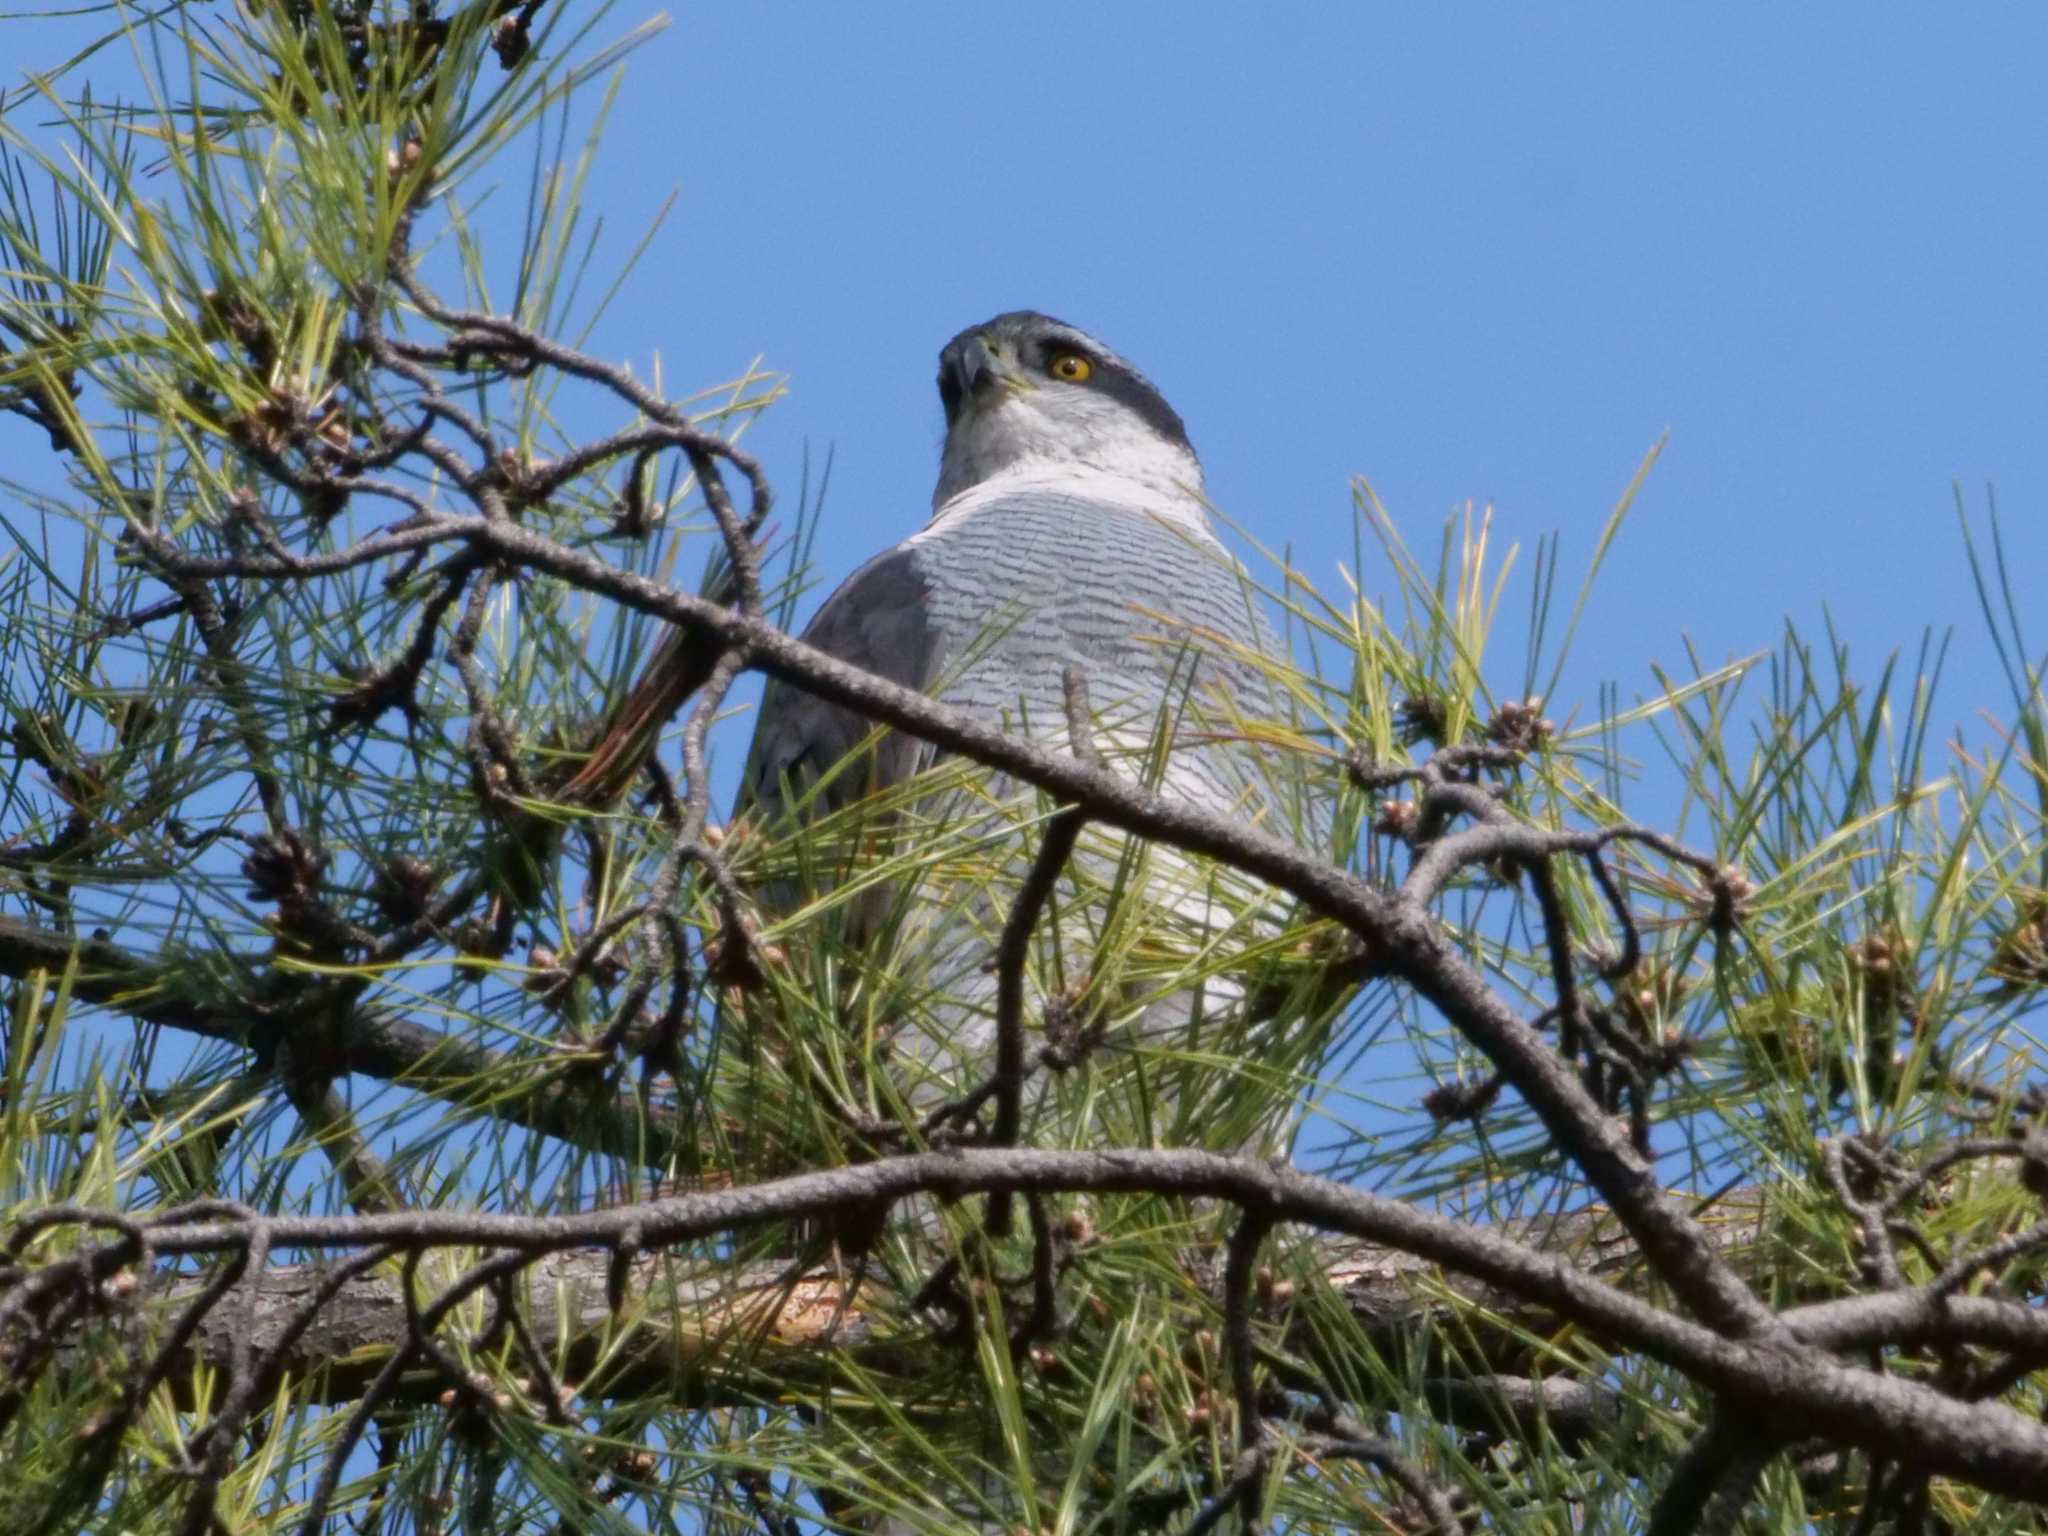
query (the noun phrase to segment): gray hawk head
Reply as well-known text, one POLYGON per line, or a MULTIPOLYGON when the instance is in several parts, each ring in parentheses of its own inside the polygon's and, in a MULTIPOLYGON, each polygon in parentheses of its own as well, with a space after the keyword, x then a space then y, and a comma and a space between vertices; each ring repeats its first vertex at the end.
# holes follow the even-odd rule
POLYGON ((1180 417, 1145 376, 1095 338, 1063 322, 1032 311, 1012 311, 961 332, 941 350, 938 383, 948 429, 933 508, 994 477, 1042 473, 1052 478, 1089 470, 1105 472, 1170 493, 1200 493, 1203 475, 1180 417))

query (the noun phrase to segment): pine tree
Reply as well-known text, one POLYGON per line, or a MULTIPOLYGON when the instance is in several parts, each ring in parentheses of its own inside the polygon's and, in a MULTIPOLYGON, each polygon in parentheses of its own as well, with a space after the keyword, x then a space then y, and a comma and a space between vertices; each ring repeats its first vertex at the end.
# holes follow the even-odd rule
POLYGON ((572 157, 549 126, 614 83, 639 33, 566 5, 326 6, 290 1, 137 15, 109 39, 142 62, 135 101, 107 106, 97 50, 17 89, 0 115, 0 406, 5 408, 0 974, 10 979, 0 1119, 0 1525, 9 1531, 1634 1530, 2022 1531, 2048 1488, 2042 1393, 2043 1097, 2028 1030, 2048 969, 2048 730, 1995 544, 1971 543, 2016 722, 1988 755, 1934 738, 1939 649, 1859 685, 1840 646, 1801 639, 1623 703, 1551 704, 1578 610, 1552 644, 1555 551, 1534 562, 1528 674, 1504 691, 1486 657, 1513 560, 1472 516, 1418 560, 1362 482, 1354 504, 1386 601, 1276 565, 1260 598, 1291 630, 1270 717, 1237 721, 1295 796, 1257 826, 1178 806, 1147 770, 992 732, 790 640, 817 498, 782 521, 741 432, 780 392, 759 372, 678 400, 651 365, 580 348, 626 257, 580 208, 597 136, 572 157), (739 687, 763 671, 946 750, 913 784, 783 828, 723 815, 713 755, 743 748, 739 687), (1018 939, 1000 949, 1003 1055, 955 1102, 914 1105, 889 1034, 930 970, 890 917, 935 880, 983 887, 1018 939), (1115 1030, 1147 998, 1199 990, 1236 1002, 1200 1040, 1122 1050, 1115 1030), (478 237, 483 177, 542 145, 518 248, 478 237), (664 643, 693 659, 681 687, 635 694, 639 660, 664 643), (1164 868, 1200 871, 1208 917, 1156 900, 1164 868), (1244 1150, 1275 1123, 1295 1126, 1287 1160, 1244 1150), (590 763, 590 742, 623 717, 631 750, 590 763), (1630 795, 1671 806, 1664 827, 1630 819, 1630 795))

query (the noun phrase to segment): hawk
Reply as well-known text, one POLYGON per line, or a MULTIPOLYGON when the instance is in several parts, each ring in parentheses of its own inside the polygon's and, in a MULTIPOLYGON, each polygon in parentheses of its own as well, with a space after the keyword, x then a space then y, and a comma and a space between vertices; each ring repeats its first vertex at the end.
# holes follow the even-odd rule
MULTIPOLYGON (((1091 745, 1114 766, 1208 809, 1249 818, 1274 814, 1272 762, 1244 741, 1243 723, 1271 718, 1278 648, 1248 581, 1211 529, 1200 464, 1180 416, 1142 372, 1090 334, 1040 313, 1016 310, 960 332, 941 351, 937 383, 947 430, 928 524, 859 568, 824 603, 801 638, 838 659, 931 695, 983 724, 1069 749, 1065 677, 1078 668, 1094 715, 1091 745)), ((899 733, 876 737, 872 721, 776 679, 766 688, 740 797, 766 820, 832 813, 933 766, 937 750, 899 733), (850 766, 847 759, 873 740, 870 756, 850 766)), ((1003 894, 979 883, 962 892, 921 891, 898 947, 921 951, 935 1012, 899 1023, 892 1054, 904 1072, 923 1070, 931 1086, 911 1098, 926 1103, 987 1073, 995 987, 987 963, 1004 916, 1003 894)), ((1167 851, 1151 850, 1144 877, 1151 901, 1197 929, 1216 920, 1211 879, 1167 851)), ((1184 1033, 1194 1011, 1220 1003, 1215 982, 1206 1001, 1181 996, 1125 1005, 1132 1039, 1184 1033)), ((1029 799, 998 784, 993 794, 945 800, 957 833, 963 806, 1029 799)), ((1107 882, 1118 857, 1113 847, 1092 857, 1107 882)))
MULTIPOLYGON (((937 384, 948 428, 928 525, 856 570, 823 605, 801 638, 837 658, 938 698, 980 722, 1065 744, 1065 669, 1079 667, 1107 738, 1149 738, 1169 702, 1225 699, 1254 719, 1268 714, 1272 640, 1244 578, 1209 526, 1200 465, 1180 417, 1144 375, 1090 335, 1039 313, 1018 310, 963 331, 942 350, 937 384)), ((775 680, 765 693, 742 796, 771 818, 864 741, 873 727, 865 718, 775 680)), ((1168 754, 1167 776, 1174 790, 1219 810, 1234 807, 1244 792, 1242 753, 1198 749, 1168 754)), ((823 797, 832 807, 930 764, 932 750, 905 737, 884 741, 871 776, 843 776, 823 797)))
MULTIPOLYGON (((1200 467, 1181 418, 1146 375, 1090 334, 1040 313, 1015 310, 960 332, 941 350, 937 383, 947 430, 928 524, 864 564, 826 600, 801 637, 835 658, 932 696, 983 724, 1069 750, 1066 677, 1077 668, 1092 709, 1090 745, 1113 767, 1212 811, 1255 819, 1282 813, 1271 756, 1248 744, 1243 723, 1272 718, 1279 650, 1247 579, 1213 532, 1200 467)), ((893 910, 896 953, 919 957, 925 1003, 894 1022, 893 1059, 922 1083, 905 1091, 925 1106, 987 1072, 995 986, 988 964, 1008 893, 986 878, 961 890, 872 891, 861 905, 865 940, 893 910)), ((738 803, 765 824, 846 812, 937 764, 936 749, 775 679, 765 689, 738 803)), ((1134 873, 1118 840, 1102 838, 1076 855, 1097 891, 1140 887, 1153 918, 1179 928, 1165 947, 1201 947, 1216 924, 1241 920, 1247 901, 1217 902, 1219 875, 1161 849, 1144 850, 1134 873)), ((631 776, 666 718, 701 681, 706 667, 672 636, 564 796, 600 799, 631 776)), ((1232 985, 1213 979, 1203 988, 1147 998, 1142 983, 1087 1007, 1120 1014, 1124 1042, 1180 1035, 1217 1013, 1232 985)), ((919 803, 918 827, 965 843, 991 835, 991 818, 1027 821, 1033 797, 998 780, 974 793, 933 794, 919 803)), ((790 906, 798 893, 780 886, 764 892, 771 906, 790 906)), ((1028 858, 1029 835, 1012 839, 1028 858)))

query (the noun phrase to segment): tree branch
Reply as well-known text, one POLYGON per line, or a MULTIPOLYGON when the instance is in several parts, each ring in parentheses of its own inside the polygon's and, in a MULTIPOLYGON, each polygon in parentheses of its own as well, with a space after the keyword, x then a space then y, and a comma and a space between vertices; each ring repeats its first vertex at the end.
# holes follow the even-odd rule
MULTIPOLYGON (((570 1249, 626 1243, 645 1250, 818 1215, 859 1202, 881 1205, 922 1193, 957 1199, 989 1193, 1142 1193, 1217 1200, 1290 1224, 1379 1243, 1541 1305, 1619 1348, 1674 1367, 1764 1427, 1777 1426, 1788 1437, 1825 1436, 2018 1497, 2048 1498, 2048 1426, 1995 1404, 1960 1402, 1918 1383, 1843 1364, 1806 1339, 1791 1320, 1759 1339, 1730 1338, 1627 1294, 1539 1249, 1407 1204, 1269 1163, 1196 1151, 1065 1152, 989 1149, 912 1155, 617 1208, 542 1217, 439 1211, 246 1219, 211 1208, 132 1218, 151 1252, 165 1256, 245 1254, 261 1228, 271 1251, 352 1250, 376 1244, 415 1253, 443 1246, 473 1245, 508 1255, 522 1267, 570 1249)), ((395 1366, 388 1360, 377 1379, 389 1386, 395 1366)), ((124 1235, 115 1246, 128 1254, 137 1241, 124 1235)), ((52 1222, 30 1217, 38 1231, 52 1222)))
MULTIPOLYGON (((681 1133, 679 1118, 671 1112, 612 1091, 597 1093, 575 1079, 564 1056, 510 1056, 405 1020, 396 1010, 372 1004, 352 1008, 333 1027, 332 1064, 341 1070, 401 1085, 473 1113, 490 1116, 583 1147, 659 1168, 681 1133)), ((76 954, 79 969, 72 996, 146 1023, 254 1049, 276 1020, 249 1002, 204 1003, 186 993, 194 963, 180 956, 149 957, 102 939, 85 939, 0 916, 0 974, 20 979, 43 973, 60 976, 76 954)), ((249 975, 258 974, 265 961, 253 956, 244 962, 249 975)))

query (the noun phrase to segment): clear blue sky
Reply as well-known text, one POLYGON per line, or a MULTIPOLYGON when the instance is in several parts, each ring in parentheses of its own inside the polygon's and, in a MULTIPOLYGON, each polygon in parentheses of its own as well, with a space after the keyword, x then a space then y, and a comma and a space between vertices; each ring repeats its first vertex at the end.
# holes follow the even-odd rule
POLYGON ((762 352, 793 389, 752 440, 790 485, 804 439, 838 450, 820 557, 828 579, 921 523, 942 427, 932 384, 935 349, 957 328, 1006 307, 1040 307, 1095 331, 1150 372, 1186 417, 1220 507, 1324 577, 1349 553, 1347 479, 1368 475, 1418 545, 1466 498, 1495 503, 1498 529, 1523 545, 1561 529, 1570 577, 1641 454, 1668 428, 1671 442, 1609 571, 1563 692, 1586 705, 1604 677, 1647 691, 1646 659, 1679 660, 1682 633, 1715 658, 1771 644, 1786 613, 1816 628, 1825 603, 1868 666, 1930 622, 1964 627, 1948 700, 1956 718, 2005 703, 1990 671, 1953 516, 1952 481, 1979 507, 1995 484, 2025 593, 2048 581, 2048 180, 2041 162, 2048 8, 1876 6, 775 6, 681 8, 670 30, 634 60, 593 199, 629 226, 673 187, 680 203, 606 331, 621 350, 661 346, 671 380, 718 378, 762 352))
MULTIPOLYGON (((1587 709, 1601 680, 1649 691, 1648 660, 1680 661, 1683 635, 1715 659, 1770 645, 1785 614, 1817 629, 1825 603, 1869 672, 1928 623, 1962 628, 1945 716, 2008 709, 1981 635, 1952 509, 1953 480, 1980 509, 1992 484, 2004 509, 2024 602, 2048 585, 2048 183, 2041 160, 2048 10, 2037 6, 975 6, 752 4, 685 8, 632 62, 588 202, 623 241, 674 191, 678 204, 593 344, 644 369, 657 351, 676 391, 734 375, 759 353, 792 387, 749 440, 792 492, 806 444, 837 451, 818 572, 826 584, 924 519, 942 427, 932 383, 936 348, 958 328, 1007 307, 1040 307, 1094 331, 1150 372, 1187 419, 1219 507, 1329 583, 1350 551, 1348 479, 1369 476, 1418 547, 1466 500, 1494 503, 1500 535, 1525 547, 1559 529, 1570 580, 1639 457, 1668 429, 1671 441, 1605 579, 1556 706, 1587 709)), ((48 64, 105 15, 0 24, 0 56, 48 64)), ((526 167, 505 161, 491 207, 515 230, 526 167)), ((654 7, 620 0, 598 31, 615 36, 654 7)))

